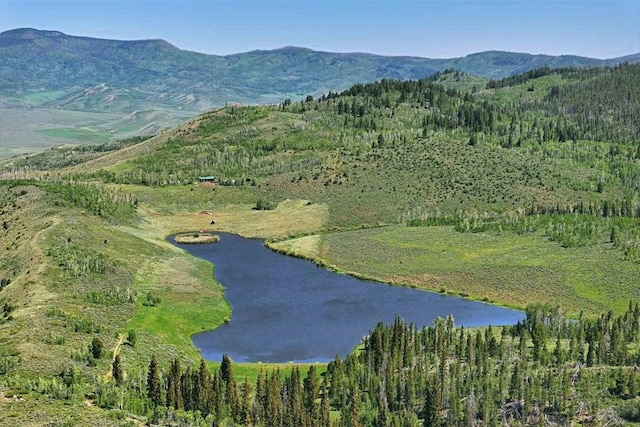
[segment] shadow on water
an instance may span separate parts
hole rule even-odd
[[[236,362],[326,362],[338,355],[345,357],[378,322],[392,323],[396,315],[419,326],[432,325],[436,318],[452,314],[457,325],[474,326],[514,324],[525,317],[522,312],[456,297],[362,280],[332,272],[307,261],[274,252],[264,246],[263,241],[248,239],[233,234],[218,233],[222,239],[218,243],[202,245],[176,245],[194,256],[213,262],[215,278],[225,286],[225,295],[233,310],[231,323],[220,325],[217,329],[197,334],[191,338],[205,359],[219,361],[225,352]]]

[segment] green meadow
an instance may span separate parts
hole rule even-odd
[[[449,226],[415,227],[394,226],[320,235],[313,245],[299,245],[296,239],[270,244],[276,249],[313,259],[338,271],[396,284],[422,288],[437,292],[443,292],[514,307],[523,308],[532,302],[557,304],[575,317],[580,311],[590,314],[611,310],[620,312],[626,308],[629,301],[640,298],[637,262],[626,260],[611,245],[605,244],[587,247],[565,248],[539,234],[483,233],[459,233]]]
[[[87,144],[98,144],[107,142],[112,137],[111,133],[101,129],[82,127],[84,128],[55,128],[38,130],[37,132],[49,137],[55,138],[61,141],[76,143],[80,142]]]

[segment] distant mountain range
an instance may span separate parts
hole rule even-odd
[[[120,41],[71,36],[55,31],[42,31],[34,29],[15,29],[0,33],[0,94],[11,102],[25,102],[24,95],[55,92],[45,97],[30,96],[26,102],[74,110],[131,113],[140,109],[159,108],[199,111],[228,102],[265,103],[342,90],[358,82],[370,82],[384,78],[397,79],[418,79],[449,68],[490,78],[499,78],[540,67],[599,66],[640,60],[640,54],[604,60],[570,55],[557,56],[491,51],[478,53],[459,58],[445,59],[382,56],[363,53],[340,53],[320,52],[298,47],[287,47],[266,51],[259,50],[226,56],[208,55],[182,50],[162,40]]]

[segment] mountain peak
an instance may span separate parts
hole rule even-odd
[[[0,33],[0,39],[1,45],[8,45],[21,42],[42,39],[51,40],[75,40],[84,41],[109,42],[137,44],[137,45],[146,44],[159,46],[167,48],[173,48],[177,49],[173,44],[161,39],[151,39],[124,41],[108,39],[103,39],[80,36],[72,36],[59,31],[46,30],[42,30],[31,28],[17,28]]]
[[[24,39],[32,39],[40,37],[54,38],[55,37],[67,37],[64,33],[58,31],[40,30],[32,28],[17,28],[0,33],[0,38],[5,39],[5,38]]]
[[[308,52],[313,50],[308,48],[296,46],[283,46],[283,47],[275,49],[273,50],[278,51],[299,51]]]

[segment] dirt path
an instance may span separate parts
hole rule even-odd
[[[121,345],[125,342],[125,338],[124,334],[120,333],[119,332],[118,339],[118,340],[115,346],[112,351],[112,359],[111,357],[112,362],[112,364],[116,357],[119,353]],[[107,382],[111,380],[112,376],[112,373],[111,366],[103,376],[104,382]]]

